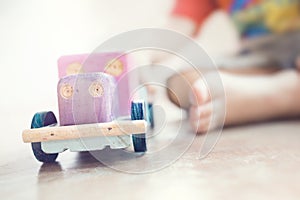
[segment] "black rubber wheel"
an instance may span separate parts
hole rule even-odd
[[[145,106],[144,102],[132,102],[131,105],[131,120],[144,120],[145,116]],[[135,152],[145,152],[147,151],[146,140],[146,134],[144,133],[140,134],[136,134],[132,135],[132,137],[134,149]]]
[[[147,115],[148,119],[149,123],[150,123],[150,127],[153,128],[154,128],[154,123],[153,108],[153,104],[152,103],[148,103],[148,111],[147,109],[148,112],[147,113],[148,117]]]
[[[39,128],[51,125],[58,123],[57,122],[56,118],[53,112],[49,111],[50,112],[40,112],[35,114],[32,120],[31,127],[32,129],[37,128]],[[31,143],[34,155],[38,161],[46,163],[50,163],[55,162],[56,159],[58,155],[58,153],[50,154],[45,153],[42,149],[41,146],[41,142],[34,142],[36,143]]]

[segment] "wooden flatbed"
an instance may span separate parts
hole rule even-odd
[[[104,123],[85,124],[81,125],[59,126],[50,126],[41,128],[31,129],[27,129],[23,131],[22,136],[24,142],[26,143],[37,142],[41,142],[61,140],[76,139],[88,137],[109,136],[113,136],[128,135],[146,133],[147,123],[145,120],[127,120],[125,121],[115,121]]]

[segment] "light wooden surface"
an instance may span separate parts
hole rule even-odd
[[[22,136],[24,143],[33,142],[37,142],[50,141],[71,139],[75,139],[87,137],[104,136],[110,136],[127,135],[145,133],[146,131],[146,122],[143,120],[137,120],[131,121],[116,121],[104,123],[89,124],[81,125],[67,126],[63,126],[45,127],[37,129],[27,129],[23,131]]]
[[[281,122],[272,122],[236,127],[226,128],[213,151],[203,160],[197,159],[199,148],[205,137],[204,135],[199,135],[189,149],[177,161],[161,170],[151,173],[135,175],[117,171],[102,164],[88,153],[76,153],[66,152],[60,155],[56,164],[41,164],[35,160],[28,144],[22,147],[15,159],[0,165],[0,191],[1,199],[108,199],[299,199],[300,195],[300,120],[293,120]],[[162,133],[171,132],[176,123],[170,125]],[[183,122],[183,127],[187,136],[192,134]],[[130,164],[131,160],[123,157],[123,162]],[[118,159],[119,150],[114,150],[114,154]],[[163,158],[158,158],[156,162],[163,162]],[[155,163],[144,163],[145,167]],[[104,153],[110,151],[106,149]]]

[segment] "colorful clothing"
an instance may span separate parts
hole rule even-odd
[[[249,37],[271,33],[283,33],[296,30],[300,30],[300,0],[178,0],[173,10],[173,14],[187,17],[191,19],[200,27],[207,16],[217,9],[221,9],[227,12],[231,17],[234,23],[242,36]]]

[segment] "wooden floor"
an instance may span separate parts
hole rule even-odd
[[[211,153],[204,159],[198,159],[200,147],[206,136],[197,136],[188,150],[182,155],[177,155],[179,160],[173,155],[180,152],[175,149],[180,149],[182,145],[174,140],[170,143],[175,148],[169,150],[170,158],[166,158],[164,154],[154,159],[148,156],[119,158],[123,151],[106,149],[100,153],[109,157],[106,161],[118,170],[107,167],[88,153],[79,153],[65,152],[60,155],[57,164],[41,164],[34,159],[29,145],[25,145],[23,150],[19,152],[17,158],[0,166],[0,191],[1,199],[142,199],[300,199],[300,124],[298,120],[293,121],[275,122],[228,128],[224,130],[219,141]],[[138,174],[132,174],[124,171],[131,169],[138,171],[142,169],[154,169],[154,172]],[[183,121],[181,128],[188,139],[192,134]],[[176,123],[171,123],[161,133],[171,132]],[[156,155],[155,151],[151,152],[151,143],[149,155]],[[117,160],[114,164],[108,159]],[[163,162],[169,159],[169,163]],[[163,169],[156,169],[163,166]]]

